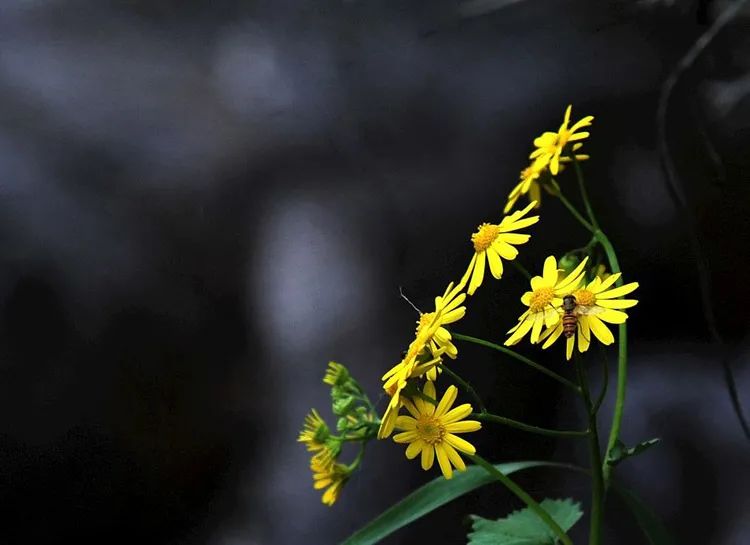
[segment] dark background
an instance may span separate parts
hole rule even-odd
[[[695,258],[658,164],[655,117],[659,89],[670,70],[729,2],[659,1],[350,1],[3,0],[0,17],[0,544],[113,543],[243,545],[333,545],[436,472],[425,474],[392,443],[375,443],[336,506],[327,509],[312,489],[305,450],[294,439],[310,405],[329,416],[322,373],[329,358],[347,363],[377,400],[380,375],[397,359],[413,332],[415,313],[398,295],[399,285],[421,308],[463,271],[471,254],[469,235],[480,222],[497,218],[538,133],[558,128],[566,104],[574,103],[573,116],[596,115],[585,172],[599,218],[618,249],[627,280],[638,280],[640,305],[630,313],[631,374],[623,438],[629,444],[658,435],[663,443],[617,472],[662,515],[680,544],[744,545],[750,541],[748,444],[731,409],[719,360],[731,361],[745,405],[750,405],[748,356],[750,153],[750,11],[740,13],[678,82],[667,117],[669,147],[710,261],[711,296],[726,347],[710,342],[699,294]],[[546,378],[476,347],[465,346],[458,364],[496,412],[544,426],[575,427],[580,416],[573,400]],[[393,535],[387,543],[464,543],[467,513],[498,517],[520,506],[506,491],[489,486]],[[488,281],[473,299],[460,331],[499,341],[518,315],[525,282],[511,268],[501,282]],[[494,461],[553,458],[586,462],[585,449],[503,428],[476,434],[480,454]],[[545,256],[585,244],[588,237],[552,199],[545,200],[540,221],[519,260],[537,271]],[[537,469],[517,477],[536,496],[588,498],[585,480]],[[615,498],[609,503],[607,544],[645,543],[630,516]],[[571,373],[558,347],[545,352],[521,348],[560,373]],[[602,354],[594,350],[588,361],[598,382]]]

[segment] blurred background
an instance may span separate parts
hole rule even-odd
[[[347,364],[382,408],[379,378],[408,345],[417,315],[399,296],[399,286],[421,308],[463,272],[472,253],[468,238],[479,223],[497,219],[538,133],[558,128],[566,105],[573,103],[573,118],[596,115],[585,171],[598,217],[617,248],[626,278],[641,284],[630,322],[631,375],[623,435],[626,444],[661,436],[661,445],[619,467],[618,475],[658,511],[681,544],[743,545],[750,542],[750,449],[729,401],[720,361],[732,363],[740,397],[750,406],[748,314],[750,251],[750,10],[741,11],[679,80],[668,106],[667,134],[678,180],[704,242],[722,347],[709,336],[686,226],[667,189],[657,153],[656,110],[660,87],[673,67],[730,2],[681,0],[254,1],[250,0],[4,0],[0,16],[0,538],[3,544],[112,543],[242,545],[331,545],[438,472],[425,473],[390,442],[375,443],[335,507],[325,508],[311,485],[306,452],[295,437],[310,406],[330,418],[328,392],[320,380],[330,358]],[[545,377],[475,346],[463,346],[459,366],[497,413],[546,427],[570,427],[580,419],[574,400]],[[499,487],[486,487],[391,536],[385,543],[465,543],[468,514],[501,517],[520,503]],[[520,312],[525,280],[510,268],[501,282],[489,281],[473,298],[459,331],[499,342]],[[586,462],[586,452],[568,443],[487,426],[475,441],[481,453],[494,462],[550,458]],[[529,270],[538,271],[545,256],[582,246],[589,238],[551,198],[519,259]],[[534,469],[517,477],[535,496],[588,498],[588,483],[572,475]],[[630,515],[615,497],[608,505],[607,544],[645,543]],[[526,347],[522,348],[559,373],[571,373],[560,351]],[[590,375],[601,381],[602,355],[592,353]]]

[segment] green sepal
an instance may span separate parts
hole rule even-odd
[[[608,455],[607,463],[612,466],[615,466],[627,458],[639,455],[651,447],[660,442],[660,438],[653,438],[648,440],[643,441],[632,447],[627,447],[623,442],[618,439]]]

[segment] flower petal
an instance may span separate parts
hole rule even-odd
[[[424,470],[428,470],[433,466],[435,452],[433,446],[426,444],[425,445],[421,452],[421,466]]]
[[[410,444],[409,444],[406,450],[406,457],[409,459],[413,459],[421,452],[423,448],[427,446],[422,440],[418,440]]]
[[[614,343],[614,339],[613,335],[607,326],[596,316],[587,316],[588,320],[591,330],[600,342],[606,345]]]
[[[462,421],[454,422],[450,423],[445,426],[446,431],[453,433],[466,433],[478,431],[481,427],[481,423],[477,421],[471,420],[460,420]]]
[[[461,420],[469,415],[473,411],[473,407],[470,404],[466,403],[458,406],[454,408],[442,416],[441,421],[445,425]]]
[[[443,474],[446,479],[451,479],[453,474],[453,470],[446,451],[443,446],[443,445],[439,444],[435,446],[435,450],[440,468]]]
[[[448,388],[439,403],[434,413],[434,417],[440,417],[448,411],[455,401],[457,397],[457,390],[456,386],[452,385],[448,387]]]
[[[475,254],[475,264],[468,290],[469,295],[473,295],[476,290],[482,283],[484,276],[485,263],[486,255],[486,251]]]
[[[447,432],[444,439],[447,443],[455,448],[459,451],[472,455],[476,453],[476,449],[472,444],[461,438],[457,436]]]

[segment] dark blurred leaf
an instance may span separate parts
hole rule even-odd
[[[469,536],[469,545],[554,545],[557,541],[556,536],[542,520],[532,511],[527,507],[498,520],[489,520],[473,515],[473,528]],[[583,514],[579,503],[570,499],[558,500],[544,499],[540,505],[558,524],[566,532],[580,519]]]
[[[616,443],[611,451],[607,461],[608,464],[614,466],[618,464],[625,459],[630,457],[637,456],[659,442],[660,438],[654,438],[642,442],[632,447],[628,447],[619,440]]]
[[[614,486],[614,489],[621,497],[634,516],[639,526],[648,540],[649,545],[675,545],[676,541],[656,513],[653,512],[642,500],[629,490],[619,486]]]
[[[342,545],[366,545],[375,544],[390,534],[443,505],[479,487],[491,482],[495,479],[481,468],[476,466],[469,466],[465,472],[456,472],[451,480],[447,480],[441,476],[421,487],[385,511],[365,526],[350,536]],[[513,473],[524,469],[541,466],[554,467],[567,467],[553,462],[527,461],[495,465],[499,470],[506,474]]]

